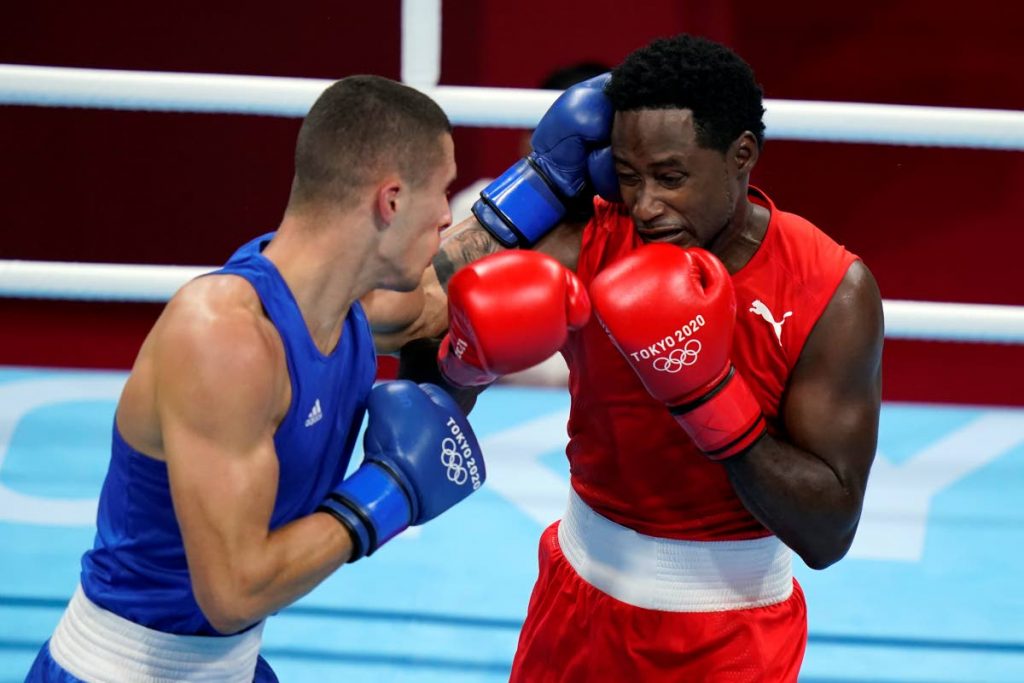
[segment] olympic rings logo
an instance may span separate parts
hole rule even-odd
[[[653,362],[654,369],[660,371],[670,373],[677,373],[682,370],[684,366],[691,366],[697,362],[699,353],[701,349],[701,344],[699,340],[695,339],[691,339],[681,348],[676,348],[666,356],[656,358]]]
[[[467,481],[469,474],[463,463],[463,457],[456,449],[456,443],[454,439],[447,437],[441,443],[442,452],[440,460],[442,465],[446,468],[446,477],[456,485],[463,485]]]

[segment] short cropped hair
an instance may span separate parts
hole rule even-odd
[[[335,82],[320,95],[305,118],[299,132],[295,153],[295,172],[290,207],[320,200],[349,206],[358,196],[358,191],[380,175],[394,170],[413,187],[422,185],[442,161],[443,149],[439,136],[451,132],[451,124],[444,112],[432,99],[415,89],[383,77],[357,74]]]
[[[750,131],[756,137],[759,148],[764,145],[763,90],[756,82],[751,67],[729,48],[704,38],[682,34],[669,38],[658,39],[632,53],[614,70],[605,91],[616,111],[632,111],[646,109],[688,109],[693,111],[698,145],[724,153],[744,131]]]

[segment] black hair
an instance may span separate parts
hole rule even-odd
[[[441,162],[443,151],[440,135],[451,132],[451,123],[440,107],[426,95],[412,88],[389,79],[370,75],[357,75],[342,79],[329,86],[318,98],[305,118],[299,132],[295,153],[295,178],[293,183],[291,204],[325,200],[345,205],[357,196],[357,191],[380,174],[395,170],[413,186],[420,185]]]
[[[605,91],[616,111],[631,111],[645,109],[690,109],[693,113],[698,145],[723,152],[745,131],[753,133],[760,148],[764,142],[763,93],[749,65],[730,49],[718,43],[699,37],[682,34],[669,38],[658,39],[632,53],[614,70]]]

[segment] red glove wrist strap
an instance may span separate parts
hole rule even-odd
[[[441,373],[448,382],[458,387],[464,387],[488,385],[496,380],[496,376],[479,367],[480,362],[472,346],[468,345],[457,338],[453,347],[450,331],[443,339],[438,352],[438,363]]]
[[[677,406],[670,406],[670,411],[701,451],[712,460],[721,460],[740,454],[754,444],[766,432],[766,424],[760,407],[743,377],[736,372],[735,367],[730,367],[729,371],[717,386],[696,400]]]

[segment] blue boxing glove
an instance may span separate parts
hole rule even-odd
[[[370,554],[409,526],[423,524],[460,502],[481,486],[486,478],[486,470],[478,442],[462,411],[445,391],[434,385],[399,380],[380,384],[372,390],[367,405],[368,424],[364,437],[364,462],[354,474],[343,481],[317,509],[332,515],[347,528],[353,539],[351,562]]]
[[[611,202],[622,202],[621,192],[610,146],[595,151],[588,156],[587,163],[588,176],[595,192],[605,199]]]
[[[610,102],[602,91],[611,74],[603,74],[570,87],[558,97],[539,122],[531,139],[533,151],[486,187],[472,209],[478,221],[505,247],[530,247],[562,220],[571,202],[591,197],[593,193],[588,176],[588,156],[595,151],[608,147],[614,113]]]

